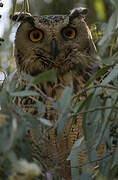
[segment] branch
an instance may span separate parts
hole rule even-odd
[[[49,100],[54,100],[52,98],[48,96],[39,88],[35,85],[32,85],[32,87],[34,87],[40,94],[42,96],[46,99]]]
[[[77,113],[70,115],[72,116],[76,116],[81,114],[90,113],[88,112],[93,112],[101,110],[111,109],[115,109],[118,110],[118,106],[113,106],[115,107],[111,106],[98,106],[98,107],[85,111],[81,111]]]
[[[81,90],[80,92],[73,96],[73,99],[79,96],[83,93],[91,89],[95,89],[100,87],[103,88],[107,88],[111,89],[116,90],[118,91],[118,88],[111,85],[94,85],[96,86],[92,86]]]
[[[109,154],[99,159],[94,160],[89,162],[83,163],[82,167],[83,166],[87,166],[85,165],[90,164],[96,162],[101,161],[107,158],[108,158],[114,154],[110,153]],[[70,167],[73,168],[78,168],[78,166],[72,166],[74,167]]]

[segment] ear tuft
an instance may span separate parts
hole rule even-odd
[[[29,13],[24,13],[18,12],[13,15],[10,15],[10,19],[12,19],[14,21],[19,22],[24,20],[25,18],[30,17],[31,17],[31,14]]]
[[[85,18],[88,13],[88,9],[87,8],[79,7],[81,8],[76,8],[72,10],[71,11],[69,18],[70,20],[71,21],[76,18],[80,18],[81,17]]]

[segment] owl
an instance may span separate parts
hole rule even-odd
[[[95,64],[94,60],[90,57],[97,52],[93,41],[91,33],[85,21],[85,18],[88,12],[86,8],[78,8],[73,10],[67,15],[55,15],[33,16],[30,14],[17,14],[11,17],[15,21],[19,21],[20,23],[16,33],[14,53],[17,70],[18,78],[19,83],[24,85],[25,83],[23,80],[23,74],[27,74],[34,77],[41,73],[46,72],[53,68],[56,73],[57,78],[55,82],[50,82],[40,83],[33,87],[39,94],[35,97],[37,101],[42,101],[45,105],[46,109],[45,111],[44,118],[48,120],[52,123],[56,123],[59,116],[59,112],[53,108],[52,103],[52,99],[59,100],[65,88],[68,87],[73,86],[73,91],[72,96],[76,96],[76,94],[80,92],[84,86],[86,82],[91,76],[93,72]],[[70,163],[67,159],[71,151],[72,147],[76,140],[80,139],[83,135],[82,128],[82,117],[78,115],[75,119],[69,117],[60,140],[58,140],[57,133],[57,127],[51,128],[47,128],[45,131],[45,136],[40,136],[38,142],[36,141],[34,132],[31,128],[29,131],[29,136],[32,142],[32,153],[33,157],[40,165],[45,172],[49,172],[52,174],[57,174],[67,180],[71,180],[71,172]],[[24,110],[30,113],[37,119],[37,109],[30,106],[35,104],[35,101],[29,97],[20,97],[15,100],[16,104]],[[83,154],[78,155],[82,162],[85,156],[85,152],[81,153]],[[39,121],[39,136],[43,131],[42,127]],[[72,106],[76,103],[76,98],[71,102]],[[85,93],[80,99],[86,98],[87,94]]]

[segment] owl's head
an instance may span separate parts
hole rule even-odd
[[[20,22],[19,26],[16,33],[15,44],[15,58],[18,70],[32,75],[36,75],[41,72],[54,68],[55,70],[63,72],[71,70],[78,65],[86,64],[86,60],[91,54],[95,52],[95,48],[90,31],[84,19],[87,13],[87,8],[79,8],[71,11],[71,13],[67,15],[63,15],[33,16],[29,14],[20,14],[22,15],[16,14],[11,18]]]

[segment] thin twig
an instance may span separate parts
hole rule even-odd
[[[81,111],[77,113],[72,114],[71,116],[74,116],[72,117],[83,114],[97,111],[102,110],[110,109],[114,109],[118,110],[118,106],[113,106],[115,107],[111,106],[98,106],[98,107],[85,111]]]
[[[52,98],[47,96],[43,91],[40,91],[42,90],[35,85],[32,85],[40,94],[41,95],[46,99],[53,100]]]
[[[73,96],[73,99],[79,96],[83,93],[91,89],[95,89],[100,87],[103,88],[107,88],[111,89],[116,90],[118,91],[118,88],[111,85],[94,85],[96,86],[92,86],[81,90],[80,92]]]
[[[109,154],[99,159],[94,160],[83,164],[82,166],[87,166],[85,165],[89,164],[93,163],[97,161],[101,161],[113,155],[112,154],[112,153]],[[78,166],[74,166],[76,167],[70,167],[73,168],[78,168]]]

